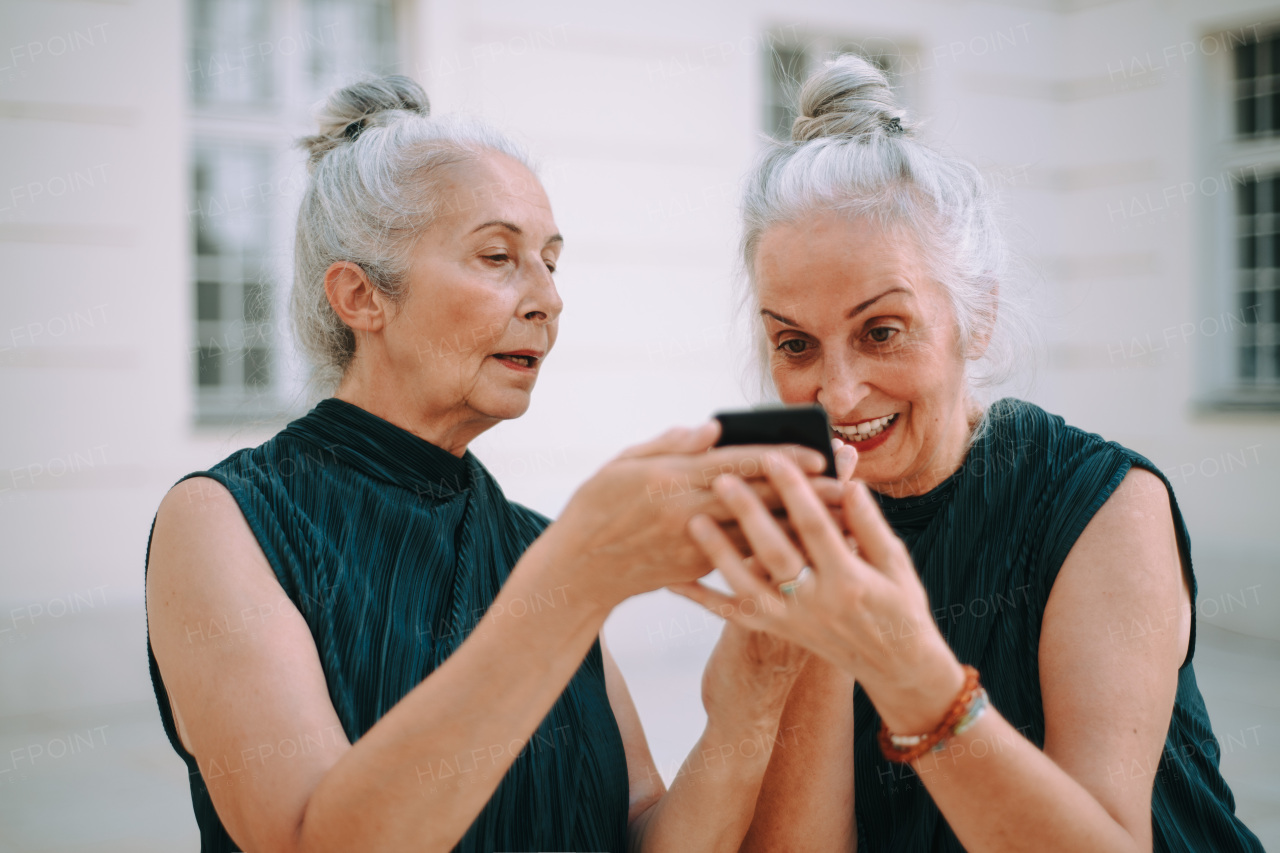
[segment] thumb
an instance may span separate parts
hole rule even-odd
[[[857,450],[851,445],[833,438],[832,441],[835,457],[837,476],[837,481],[842,483],[847,482],[852,478],[858,458]]]

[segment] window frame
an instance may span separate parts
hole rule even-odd
[[[1200,117],[1200,175],[1210,176],[1229,191],[1208,195],[1191,224],[1200,232],[1203,251],[1198,268],[1196,343],[1194,363],[1193,408],[1201,412],[1280,412],[1280,369],[1272,386],[1248,387],[1241,381],[1237,364],[1238,333],[1234,330],[1243,324],[1242,308],[1238,303],[1240,271],[1238,264],[1239,215],[1237,211],[1238,188],[1245,179],[1280,177],[1280,135],[1243,137],[1237,135],[1235,49],[1204,54],[1204,72],[1200,77],[1198,102],[1191,114]],[[1228,34],[1239,38],[1240,27],[1205,30],[1203,39],[1226,45]],[[1280,35],[1280,20],[1257,30],[1260,41]],[[1274,262],[1278,281],[1273,299],[1280,300],[1280,258]],[[1272,345],[1280,348],[1280,334]]]
[[[763,76],[760,127],[765,135],[776,139],[774,117],[779,109],[794,107],[800,86],[821,62],[840,54],[855,52],[870,60],[887,72],[890,85],[905,109],[913,115],[918,115],[920,106],[918,51],[913,46],[901,44],[891,39],[877,36],[860,37],[852,33],[840,36],[811,29],[801,30],[790,26],[768,28],[764,31],[761,72]],[[804,52],[806,60],[790,92],[785,84],[779,89],[774,73],[778,48]]]
[[[188,123],[185,143],[188,217],[186,239],[188,310],[184,323],[188,342],[186,373],[196,429],[250,423],[283,423],[300,414],[306,387],[306,367],[293,342],[289,310],[293,264],[292,251],[298,206],[306,184],[306,166],[295,146],[298,138],[314,133],[314,109],[324,93],[311,87],[307,57],[328,37],[322,33],[307,36],[307,0],[268,0],[267,19],[272,30],[258,41],[271,47],[263,67],[271,77],[267,98],[249,102],[197,99],[196,85],[188,79],[185,89]],[[200,148],[255,146],[265,151],[269,188],[252,203],[264,205],[263,221],[267,234],[257,282],[246,276],[242,285],[265,284],[269,297],[268,385],[259,388],[243,383],[208,386],[199,385],[200,347],[209,345],[200,332],[211,322],[198,320],[197,290],[203,256],[197,250],[193,217],[198,215],[194,175]],[[387,72],[410,67],[411,45],[407,34],[414,24],[407,0],[388,0],[391,22],[380,60]],[[188,75],[206,73],[195,55],[196,0],[187,0],[189,17],[186,32]],[[229,351],[233,370],[243,370],[244,349]],[[240,320],[218,319],[224,329],[249,323],[242,312]],[[289,39],[307,47],[288,52],[283,49]],[[225,343],[235,343],[236,335],[224,332]]]

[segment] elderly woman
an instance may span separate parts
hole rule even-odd
[[[1237,819],[1193,669],[1195,590],[1188,535],[1168,481],[1146,458],[1011,398],[979,409],[967,381],[1001,344],[999,294],[1002,250],[977,170],[920,143],[878,69],[859,59],[844,57],[806,82],[791,139],[766,151],[746,190],[743,256],[769,376],[783,402],[822,404],[843,440],[858,451],[857,481],[848,485],[838,524],[797,468],[781,461],[770,475],[799,539],[791,539],[741,479],[727,474],[714,483],[755,553],[748,562],[714,519],[695,515],[688,528],[734,588],[731,596],[691,583],[679,589],[745,628],[765,629],[816,653],[790,694],[782,725],[799,733],[797,746],[774,753],[745,847],[750,850],[1037,851],[1261,850],[1257,840]]]
[[[151,672],[166,733],[186,764],[203,851],[295,851],[736,849],[747,830],[787,695],[807,652],[737,628],[722,635],[703,682],[707,729],[667,793],[654,766],[626,686],[599,638],[609,609],[630,595],[696,578],[712,569],[684,529],[695,512],[727,521],[729,512],[706,487],[674,500],[654,500],[671,481],[697,484],[721,469],[760,470],[763,448],[711,448],[716,426],[674,432],[624,453],[581,487],[556,523],[508,500],[466,446],[489,427],[524,413],[543,361],[555,342],[561,302],[552,278],[563,245],[544,191],[518,148],[492,131],[467,122],[429,118],[425,94],[410,80],[392,77],[353,86],[334,94],[309,149],[311,176],[298,219],[294,308],[299,338],[334,393],[267,442],[181,479],[159,506],[147,552],[147,599]],[[838,507],[839,485],[823,477],[819,453],[795,452]]]

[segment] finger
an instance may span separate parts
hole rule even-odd
[[[690,581],[667,585],[668,590],[691,600],[723,618],[736,609],[736,599],[697,581]]]
[[[845,484],[839,480],[823,476],[810,476],[809,481],[810,485],[814,492],[823,503],[829,507],[843,511],[844,501]],[[769,486],[770,492],[776,496],[776,492]],[[775,500],[781,501],[780,495]]]
[[[700,462],[704,473],[716,468],[707,483],[719,474],[733,474],[745,480],[764,479],[764,459],[771,454],[781,454],[792,460],[808,473],[819,474],[827,469],[824,455],[815,450],[797,445],[735,445],[712,448]]]
[[[677,427],[668,430],[656,438],[623,450],[617,458],[639,458],[667,454],[699,454],[713,447],[720,434],[720,421],[712,420],[693,428]]]
[[[718,495],[733,512],[739,526],[749,542],[753,554],[774,580],[783,581],[794,578],[805,564],[805,559],[766,507],[742,481],[730,475],[717,478],[714,488]]]
[[[742,561],[745,568],[757,577],[764,583],[768,584],[771,579],[767,570],[754,555],[749,555]]]
[[[896,574],[900,561],[895,559],[904,546],[885,519],[877,502],[864,482],[855,480],[846,485],[844,509],[845,523],[860,552],[861,559],[883,572]]]
[[[742,555],[717,524],[704,514],[691,518],[687,528],[694,540],[712,564],[716,566],[732,590],[740,597],[754,597],[768,594],[772,589],[757,573],[747,568]]]
[[[810,565],[819,573],[825,568],[837,569],[842,565],[853,571],[853,563],[849,559],[849,552],[844,540],[841,526],[833,523],[829,509],[813,490],[803,473],[783,457],[774,457],[770,462],[768,477],[770,482],[778,491],[786,507],[788,523],[799,537],[802,546],[810,558]]]
[[[857,450],[853,446],[838,439],[832,439],[833,449],[835,457],[837,475],[836,480],[840,483],[848,482],[852,478],[858,458]]]

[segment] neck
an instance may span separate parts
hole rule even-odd
[[[498,419],[481,416],[467,408],[465,401],[453,407],[438,409],[423,401],[421,390],[396,381],[392,371],[382,372],[375,378],[359,363],[353,361],[333,396],[363,409],[458,457],[462,457],[471,441],[497,423]]]

